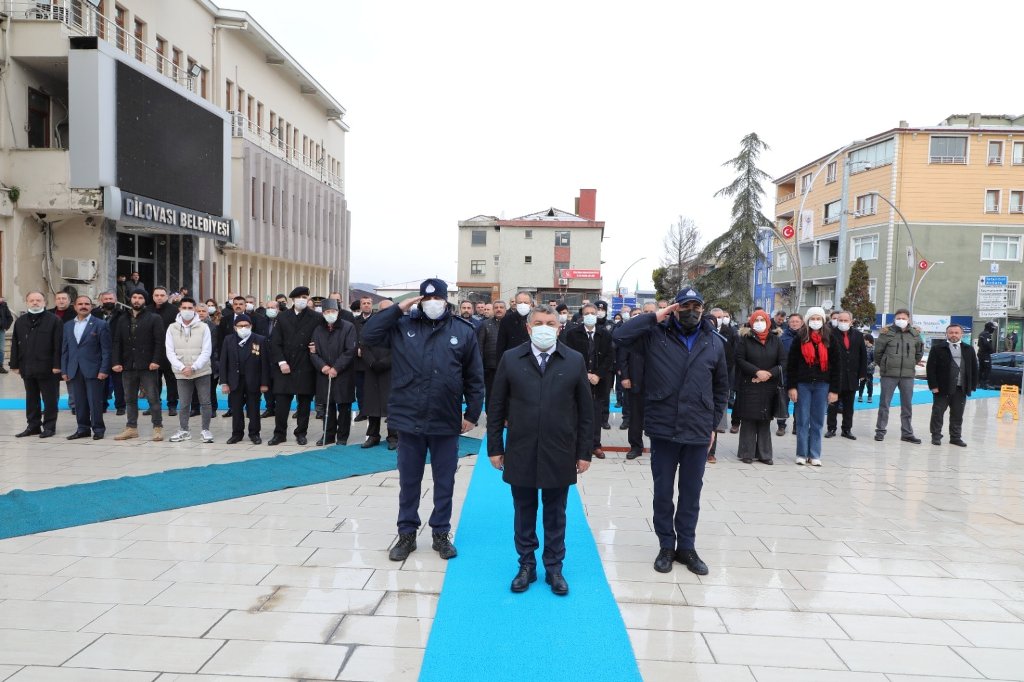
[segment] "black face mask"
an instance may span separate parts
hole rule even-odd
[[[102,304],[102,308],[107,311],[112,311],[115,307],[115,303],[111,302],[106,302]]]
[[[695,310],[682,310],[677,315],[677,319],[684,331],[688,333],[693,331],[698,325],[701,319],[701,313]]]
[[[288,309],[287,308],[286,302],[282,301],[278,303],[278,308],[280,311],[284,311]]]

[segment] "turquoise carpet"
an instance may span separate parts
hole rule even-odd
[[[143,476],[127,477],[28,492],[16,489],[0,497],[0,539],[204,504],[284,489],[304,486],[356,476],[397,469],[397,454],[382,446],[363,450],[359,445],[329,447],[295,454],[255,459],[231,463],[171,470]],[[479,439],[462,437],[459,444],[459,457],[480,452],[481,443]]]
[[[513,540],[513,511],[510,487],[501,480],[501,475],[483,455],[478,458],[457,531],[458,557],[449,562],[421,671],[420,682],[514,682],[582,680],[589,682],[639,682],[641,677],[624,624],[606,577],[575,486],[570,489],[567,512],[565,577],[570,587],[569,596],[555,597],[545,582],[543,565],[538,566],[538,581],[524,594],[513,594],[508,587],[519,566]],[[537,529],[543,547],[542,528]]]

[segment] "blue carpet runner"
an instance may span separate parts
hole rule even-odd
[[[570,587],[570,595],[557,598],[544,581],[544,566],[538,566],[538,579],[525,594],[513,594],[508,587],[519,566],[513,540],[513,511],[510,487],[501,480],[501,473],[491,466],[482,445],[457,529],[458,557],[449,562],[420,675],[420,682],[514,682],[580,680],[591,682],[639,682],[641,677],[623,621],[609,586],[575,486],[571,487],[567,506],[566,557],[563,573]],[[657,543],[652,533],[652,548]]]
[[[310,485],[362,475],[397,469],[397,455],[383,446],[365,449],[357,445],[327,447],[296,454],[275,456],[230,463],[170,470],[142,476],[126,477],[28,492],[16,489],[0,497],[0,539],[204,504],[284,489]],[[459,457],[479,453],[482,442],[476,438],[460,437]]]

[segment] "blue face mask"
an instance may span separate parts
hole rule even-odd
[[[557,330],[549,326],[536,326],[530,328],[532,344],[544,352],[554,346],[557,340]]]

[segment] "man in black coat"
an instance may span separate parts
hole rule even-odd
[[[92,311],[93,315],[107,322],[113,335],[118,320],[125,310],[118,307],[116,296],[113,291],[106,291],[99,294],[99,305],[95,306]],[[122,376],[118,373],[113,373],[108,377],[105,392],[105,399],[108,405],[110,398],[114,397],[114,406],[118,416],[124,415],[126,411],[126,402],[122,382]]]
[[[355,419],[360,422],[368,418],[363,413],[363,404],[365,400],[364,389],[366,365],[357,346],[357,353],[354,364],[354,375],[355,399],[360,409]],[[363,325],[373,313],[373,299],[369,296],[364,296],[359,299],[359,310],[349,322],[354,324],[357,336],[357,345],[361,337]],[[340,311],[340,302],[338,302],[339,314],[339,319],[345,320]]]
[[[370,346],[360,341],[359,348],[366,369],[364,383],[363,401],[360,405],[360,410],[367,418],[366,437],[361,447],[365,449],[377,446],[381,441],[381,419],[388,416],[387,406],[391,388],[391,349],[385,345]],[[396,450],[398,445],[398,434],[389,421],[386,434],[387,450]],[[384,299],[378,305],[378,313],[388,309],[394,303],[389,299]]]
[[[292,308],[280,314],[273,334],[270,339],[271,372],[275,402],[275,432],[268,445],[275,446],[285,442],[291,403],[294,396],[297,402],[295,437],[298,445],[306,445],[311,403],[316,390],[316,372],[311,359],[309,349],[313,332],[320,324],[321,314],[309,309],[309,288],[304,286],[298,286],[290,293]]]
[[[513,307],[507,311],[499,324],[498,333],[495,350],[496,356],[499,361],[504,352],[529,340],[529,335],[526,328],[526,319],[533,305],[533,300],[530,294],[526,292],[520,292],[515,296]]]
[[[261,444],[261,423],[259,413],[260,395],[268,390],[270,382],[269,349],[264,336],[252,332],[252,321],[248,313],[236,317],[234,330],[224,338],[219,355],[219,377],[223,393],[228,396],[229,410],[232,416],[232,433],[226,444],[235,444],[242,440],[246,414],[249,420],[248,437],[253,444]]]
[[[336,301],[328,299],[322,302],[322,322],[312,333],[312,364],[318,372],[316,382],[317,402],[325,406],[325,422],[323,435],[317,442],[318,447],[334,443],[346,445],[350,432],[352,420],[352,405],[355,395],[355,360],[357,341],[356,325],[339,318],[339,307]]]
[[[948,407],[950,413],[949,426],[950,444],[962,447],[967,445],[962,438],[962,428],[963,414],[967,397],[978,387],[979,375],[979,363],[972,345],[962,342],[963,330],[960,325],[952,324],[946,328],[946,343],[936,341],[932,344],[926,366],[928,386],[934,396],[930,422],[931,440],[933,445],[941,444],[944,413]]]
[[[583,356],[587,369],[588,379],[592,386],[593,407],[594,411],[592,456],[602,460],[606,457],[602,447],[602,425],[609,402],[614,363],[614,352],[611,334],[599,323],[596,306],[587,303],[582,310],[583,315],[581,324],[569,328],[563,333],[562,342]]]
[[[11,346],[10,368],[21,376],[25,387],[27,428],[15,436],[20,437],[35,435],[45,438],[53,436],[56,428],[60,383],[63,322],[45,308],[45,297],[41,292],[33,291],[28,293],[25,300],[28,311],[14,322]]]
[[[643,394],[644,386],[643,378],[644,374],[644,356],[622,346],[616,346],[617,363],[620,383],[624,391],[624,395],[629,404],[630,418],[628,432],[628,441],[630,448],[626,456],[626,460],[632,460],[641,456],[644,448],[643,441],[643,428],[645,403]],[[656,305],[652,303],[645,303],[642,310],[643,314],[656,312]]]
[[[978,341],[977,356],[980,368],[979,375],[980,387],[984,389],[991,388],[989,379],[992,365],[991,361],[991,357],[996,348],[996,343],[993,337],[996,330],[996,325],[990,321],[985,323],[983,330],[979,335]]]
[[[591,457],[588,434],[592,431],[593,406],[585,362],[580,354],[557,341],[558,320],[556,312],[546,307],[537,307],[527,317],[531,342],[509,350],[502,358],[495,378],[488,421],[488,454],[493,467],[503,471],[503,480],[511,485],[514,510],[514,540],[519,559],[519,570],[511,585],[512,592],[524,592],[536,578],[535,552],[539,545],[536,530],[539,491],[543,504],[544,549],[542,556],[548,584],[556,595],[566,595],[569,589],[562,572],[565,549],[566,506],[569,487],[589,468]],[[506,422],[508,426],[507,439],[503,439]]]
[[[152,292],[152,304],[149,309],[159,316],[165,329],[174,323],[178,314],[178,307],[170,302],[167,289],[161,286],[155,286]],[[167,396],[167,414],[172,417],[177,415],[178,395],[177,380],[170,363],[165,354],[161,362],[160,377],[166,386]],[[158,381],[158,396],[160,393],[160,386]]]
[[[112,329],[112,371],[122,383],[125,393],[127,420],[124,430],[113,439],[120,441],[138,437],[138,397],[140,385],[148,403],[153,425],[153,441],[163,441],[159,387],[161,362],[166,358],[165,329],[162,320],[154,313],[146,309],[145,294],[135,290],[130,296],[131,311],[120,316]]]
[[[841,436],[851,440],[857,440],[852,433],[852,427],[854,412],[854,397],[861,380],[867,376],[867,352],[862,333],[852,327],[852,314],[847,311],[838,311],[837,325],[832,331],[832,344],[829,361],[837,365],[836,383],[830,387],[830,392],[838,394],[838,400],[829,404],[827,412],[827,428],[824,438],[831,438],[836,435],[837,415],[842,410]]]
[[[501,322],[506,316],[506,309],[504,301],[498,301],[493,304],[493,316],[482,320],[477,327],[478,344],[482,354],[484,372],[485,394],[485,406],[488,400],[500,357],[497,352],[498,336]]]

